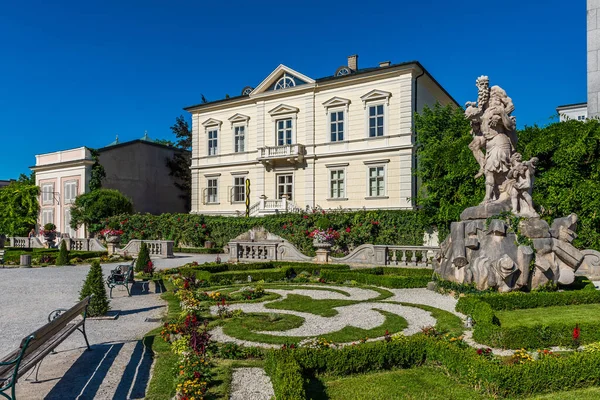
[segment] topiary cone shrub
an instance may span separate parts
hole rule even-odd
[[[142,241],[136,262],[135,267],[135,271],[138,272],[143,272],[147,267],[150,261],[151,261],[148,249],[146,243]]]
[[[69,260],[68,253],[66,246],[66,241],[67,240],[63,239],[60,246],[59,254],[56,260],[55,265],[67,265],[69,264]]]
[[[80,293],[80,300],[82,300],[89,295],[93,295],[90,303],[88,307],[88,311],[87,316],[93,317],[96,316],[100,316],[106,314],[110,308],[101,266],[99,260],[92,260],[91,267],[86,277],[84,284]]]

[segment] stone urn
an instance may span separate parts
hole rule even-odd
[[[107,235],[105,238],[107,243],[116,244],[120,243],[121,237],[120,235]]]
[[[328,242],[322,242],[315,239],[313,241],[313,246],[318,249],[328,250],[332,247],[332,243]]]
[[[43,235],[47,248],[53,248],[55,243],[56,235],[55,233],[44,233],[44,235]]]

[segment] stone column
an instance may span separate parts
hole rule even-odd
[[[600,116],[600,51],[600,0],[587,0],[587,88],[588,92],[587,99],[588,118]]]

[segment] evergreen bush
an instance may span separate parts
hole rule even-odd
[[[66,241],[64,238],[61,242],[59,254],[57,258],[56,259],[55,265],[68,265],[69,263],[69,256],[66,245]]]
[[[135,271],[138,272],[143,272],[146,268],[147,267],[149,262],[151,261],[148,249],[146,243],[142,241],[141,245],[140,246],[138,257],[136,261],[135,267]]]
[[[87,316],[93,317],[94,316],[100,316],[106,314],[110,308],[105,285],[101,266],[99,260],[93,260],[80,294],[80,300],[82,300],[88,296],[93,295],[88,308]]]

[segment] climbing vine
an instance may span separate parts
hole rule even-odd
[[[91,177],[89,183],[89,187],[90,191],[94,191],[98,189],[102,188],[102,181],[106,176],[105,170],[99,161],[99,152],[95,149],[89,149],[91,153],[94,163],[91,169]]]

